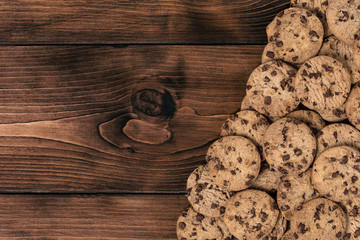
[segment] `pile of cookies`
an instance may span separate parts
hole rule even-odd
[[[187,196],[191,206],[182,213],[177,222],[177,235],[179,240],[201,239],[228,240],[234,239],[245,240],[259,239],[266,240],[289,239],[320,240],[343,239],[360,239],[360,59],[360,0],[292,0],[291,7],[279,13],[267,27],[268,43],[263,52],[262,63],[251,73],[246,86],[246,95],[241,105],[241,111],[229,117],[220,129],[220,138],[209,147],[206,156],[207,164],[200,166],[192,172],[187,181]]]

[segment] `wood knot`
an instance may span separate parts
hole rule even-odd
[[[133,94],[131,99],[134,113],[138,115],[139,119],[152,123],[158,123],[165,122],[173,116],[176,110],[176,105],[171,94],[166,89],[158,90],[148,88],[150,89],[143,89],[138,91]]]

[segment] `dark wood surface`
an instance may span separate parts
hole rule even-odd
[[[128,0],[115,1],[111,0],[75,0],[71,1],[63,0],[48,1],[42,0],[35,1],[31,0],[2,0],[0,6],[1,23],[0,28],[0,43],[53,44],[61,44],[65,43],[78,44],[101,44],[106,43],[110,44],[157,43],[163,44],[168,43],[178,44],[189,43],[193,44],[216,43],[264,43],[266,39],[264,32],[266,26],[276,13],[289,5],[289,0],[267,0],[263,1],[243,0]]]
[[[227,117],[240,109],[240,103],[245,93],[245,84],[250,73],[258,65],[266,39],[265,28],[276,13],[289,5],[289,1],[277,0],[254,1],[194,0],[157,1],[153,0],[119,1],[80,0],[70,1],[21,0],[17,1],[3,0],[0,5],[0,184],[0,239],[153,239],[175,239],[176,220],[182,209],[188,205],[184,196],[186,180],[193,169],[204,162],[204,156],[210,143],[218,138],[220,127]]]
[[[0,239],[34,240],[41,239],[59,239],[63,240],[84,239],[93,239],[112,240],[116,239],[127,240],[141,239],[148,240],[176,240],[175,230],[177,217],[188,204],[185,196],[157,195],[125,195],[121,196],[97,195],[44,195],[0,195]]]

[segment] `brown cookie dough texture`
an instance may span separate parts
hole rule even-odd
[[[177,236],[179,240],[205,240],[209,239],[226,240],[231,240],[232,237],[226,226],[221,218],[211,218],[196,212],[193,208],[189,207],[189,208],[182,212],[180,216],[177,221]]]
[[[248,80],[246,88],[247,88],[246,93],[251,106],[257,111],[267,116],[274,117],[280,117],[285,115],[293,110],[298,106],[299,102],[298,98],[296,96],[293,82],[297,71],[292,67],[280,61],[271,61],[259,66],[253,71]]]
[[[307,171],[298,175],[293,175],[285,176],[281,181],[278,187],[277,196],[277,202],[280,210],[282,214],[286,219],[290,220],[293,214],[299,206],[308,201],[318,197],[319,195],[315,190],[312,184],[311,178],[312,170],[308,169]]]
[[[358,40],[357,40],[355,45],[353,47],[353,59],[354,67],[359,69],[360,67],[360,41]],[[359,79],[359,81],[356,81],[359,82],[360,81]],[[356,83],[356,82],[352,82],[355,83]]]
[[[356,128],[360,130],[360,83],[357,83],[352,89],[349,97],[346,103],[346,114],[351,124],[355,126]]]
[[[250,140],[258,147],[262,146],[262,142],[265,131],[270,124],[269,124],[268,120],[264,116],[257,112],[252,110],[242,110],[230,116],[224,123],[221,128],[220,136],[232,136],[230,135],[244,136]]]
[[[305,8],[315,13],[316,15],[321,21],[323,25],[324,29],[324,36],[328,36],[332,33],[330,33],[326,18],[326,13],[328,5],[328,0],[291,0],[291,5],[292,7],[296,7]]]
[[[254,110],[254,109],[251,104],[249,100],[248,96],[245,95],[241,103],[241,110]]]
[[[303,8],[288,8],[287,10],[281,11],[267,27],[266,31],[269,43],[272,44],[272,48],[275,56],[279,56],[284,61],[298,64],[304,62],[317,54],[322,44],[324,32],[321,21],[315,16],[315,14],[308,10]]]
[[[355,128],[350,125],[342,123],[336,123],[327,126],[317,133],[316,137],[317,141],[318,150],[317,155],[321,154],[325,150],[332,147],[336,146],[345,145],[354,147],[360,150],[360,132]]]
[[[326,126],[326,124],[325,122],[319,114],[313,111],[307,110],[298,110],[292,112],[287,115],[286,116],[286,117],[296,119],[301,121],[307,124],[314,133],[316,133]]]
[[[320,240],[341,239],[345,235],[346,221],[346,216],[344,212],[339,205],[332,201],[324,198],[318,198],[307,202],[297,209],[294,213],[291,219],[290,224],[290,231],[296,239],[301,240],[306,240],[315,239]]]
[[[211,183],[212,181],[212,177],[211,179],[210,174],[207,165],[200,165],[190,174],[187,180],[187,184],[186,188],[187,190],[195,186],[196,184],[201,183],[206,183],[204,182]]]
[[[224,214],[227,200],[229,199],[230,195],[226,188],[222,188],[214,184],[210,175],[207,165],[201,165],[192,172],[188,178],[186,190],[187,190],[188,200],[193,207],[196,211],[210,217],[219,217]]]
[[[264,161],[263,160],[261,169],[259,174],[255,181],[251,187],[255,189],[262,190],[266,192],[274,192],[276,191],[281,179],[282,174],[280,172],[276,171],[273,169],[271,169],[266,161]]]
[[[344,237],[344,240],[349,240],[360,239],[360,199],[351,199],[353,200],[349,200],[343,205],[346,211],[347,220],[347,224],[346,233]]]
[[[345,202],[354,198],[359,198],[360,194],[360,152],[354,148],[347,146],[335,146],[337,147],[330,148],[321,153],[315,161],[313,166],[312,179],[314,186],[322,196],[337,202]]]
[[[284,175],[290,174],[299,174],[307,170],[312,163],[316,152],[316,139],[310,128],[304,123],[296,119],[286,118],[282,118],[269,126],[265,132],[263,149],[265,158],[271,167]]]
[[[355,83],[360,81],[360,71],[358,67],[354,64],[356,52],[355,54],[353,46],[347,44],[339,40],[334,36],[332,35],[325,39],[324,38],[323,44],[318,54],[318,55],[322,55],[331,57],[341,62],[343,65],[349,72],[351,76],[351,80],[352,84],[356,84]]]
[[[340,40],[349,45],[354,45],[356,41],[360,39],[360,0],[334,0],[329,2],[329,4],[326,15],[327,17],[327,21],[330,31]]]
[[[298,71],[296,76],[295,83],[296,93],[302,103],[307,107],[322,113],[325,112],[330,112],[344,104],[350,92],[351,84],[350,75],[340,62],[333,58],[326,56],[318,56],[309,60],[302,65]]]
[[[329,110],[321,111],[318,112],[324,120],[325,120],[329,122],[339,122],[347,119],[347,117],[345,109],[345,103],[339,107],[334,109],[330,111]]]
[[[280,214],[279,213],[278,219],[275,226],[271,232],[270,234],[263,238],[261,239],[264,240],[281,240],[286,230],[287,226],[287,220]]]
[[[230,191],[239,191],[247,188],[251,186],[257,177],[259,173],[261,160],[260,155],[254,143],[244,137],[238,136],[225,136],[214,142],[209,148],[207,152],[206,159],[208,162],[209,171],[214,183],[220,187],[224,187]]]
[[[271,233],[277,222],[279,214],[275,201],[267,193],[256,190],[244,190],[233,195],[229,200],[224,217],[224,221],[229,230],[236,238],[248,240],[257,239],[262,239]]]

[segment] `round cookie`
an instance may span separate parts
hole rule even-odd
[[[322,44],[324,32],[321,21],[315,16],[315,14],[308,10],[303,8],[289,8],[278,13],[272,22],[267,26],[266,31],[268,40],[275,52],[275,56],[279,56],[284,61],[298,64],[304,62],[317,54]]]
[[[329,5],[326,13],[327,21],[330,31],[340,40],[349,45],[354,45],[356,41],[360,39],[360,6],[360,0],[335,0],[333,1],[329,1]]]
[[[275,170],[270,168],[267,162],[263,160],[261,169],[259,174],[255,181],[251,187],[252,188],[260,190],[267,192],[275,192],[277,189],[281,179],[282,174]]]
[[[208,217],[196,212],[193,208],[189,207],[181,214],[177,221],[177,236],[179,240],[205,240],[209,239],[226,240],[230,240],[233,238],[221,218],[212,218]]]
[[[263,238],[261,239],[264,240],[280,240],[284,234],[286,230],[287,226],[287,220],[280,214],[279,213],[278,219],[275,226],[271,232],[270,234]]]
[[[287,118],[291,118],[299,120],[307,124],[314,133],[316,133],[326,126],[326,124],[325,122],[319,114],[313,111],[307,110],[296,110],[298,111],[294,111],[286,115]]]
[[[260,239],[270,234],[272,230],[275,226],[278,219],[279,212],[276,206],[276,202],[266,193],[258,190],[244,190],[233,195],[229,200],[224,217],[224,221],[230,232],[238,239]]]
[[[295,78],[296,70],[292,67],[280,61],[272,61],[260,65],[252,72],[248,80],[246,88],[246,94],[251,106],[257,111],[267,116],[274,117],[280,117],[285,115],[293,110],[298,106],[299,102],[296,96],[293,84]]]
[[[344,212],[338,204],[327,199],[323,198],[317,198],[309,201],[304,204],[295,211],[291,219],[290,224],[290,230],[295,238],[295,239],[302,240],[316,239],[319,240],[340,239],[345,235],[346,221],[346,216]]]
[[[266,131],[264,137],[264,143],[263,148],[265,159],[269,163],[270,167],[278,171],[283,175],[292,174],[299,174],[307,170],[312,163],[316,152],[316,139],[310,128],[304,123],[296,119],[286,118],[282,118],[269,126]]]
[[[331,124],[325,127],[316,135],[317,141],[318,150],[317,155],[321,154],[325,150],[332,147],[336,146],[345,145],[354,147],[360,150],[360,132],[355,128],[350,125],[342,123],[334,123],[336,124]]]
[[[228,136],[232,135],[243,136],[247,138],[253,142],[257,147],[261,147],[264,133],[268,126],[270,125],[268,121],[264,116],[257,112],[252,110],[242,110],[230,116],[224,123],[221,128],[220,136]]]
[[[277,196],[277,202],[280,210],[282,214],[286,219],[290,220],[292,216],[296,209],[302,205],[302,204],[319,196],[315,190],[312,184],[311,179],[312,170],[308,169],[307,171],[298,175],[294,175],[286,176],[282,179],[278,187]]]
[[[251,186],[257,177],[259,173],[261,160],[260,155],[254,143],[244,137],[238,136],[225,136],[214,142],[209,148],[207,152],[206,159],[208,162],[209,171],[214,183],[219,186],[226,188],[230,191],[239,191],[247,188]]]
[[[328,0],[291,0],[291,5],[292,7],[296,7],[305,8],[315,13],[322,23],[324,28],[324,36],[328,36],[331,34],[328,27],[326,17],[326,12],[328,5]]]
[[[349,97],[347,101],[345,106],[346,108],[346,114],[351,124],[355,126],[356,128],[360,130],[360,83],[357,83],[352,89]]]
[[[312,177],[313,185],[322,196],[337,202],[344,202],[350,199],[357,198],[360,196],[360,180],[359,182],[360,174],[360,152],[354,148],[347,146],[336,146],[331,148],[330,148],[321,153],[315,161],[313,166]]]
[[[329,122],[339,122],[347,119],[347,117],[345,109],[345,103],[339,107],[334,109],[330,111],[322,111],[324,112],[318,111],[318,112],[323,119]]]
[[[344,104],[350,92],[351,84],[350,75],[340,62],[333,58],[326,56],[318,56],[309,60],[302,65],[296,74],[295,83],[296,92],[297,96],[304,105],[309,108],[321,112],[329,112],[339,107]]]
[[[341,62],[343,65],[349,72],[351,76],[351,80],[352,84],[356,84],[355,83],[360,81],[360,71],[358,67],[354,64],[355,60],[355,56],[356,54],[353,48],[353,46],[345,44],[345,43],[337,39],[335,36],[332,35],[325,39],[324,38],[323,44],[318,54],[319,55],[323,55],[331,57]]]

